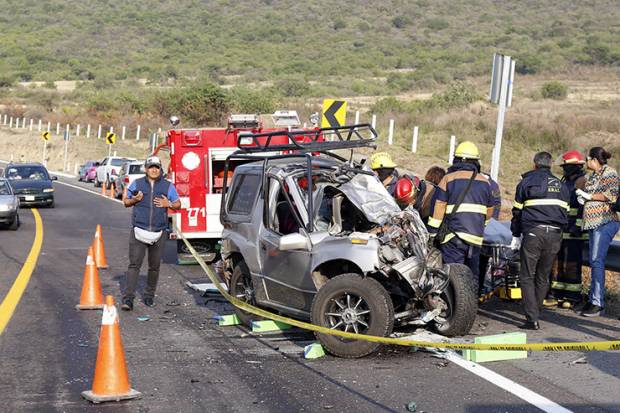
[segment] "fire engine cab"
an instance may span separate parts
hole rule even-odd
[[[221,193],[223,188],[226,158],[237,150],[240,144],[252,145],[252,139],[249,135],[300,127],[299,117],[295,111],[278,111],[272,115],[274,127],[264,128],[260,115],[231,115],[225,128],[175,129],[179,122],[178,118],[172,116],[171,121],[174,128],[166,132],[166,142],[158,148],[167,147],[170,155],[170,163],[168,177],[175,185],[181,200],[182,209],[170,215],[173,222],[171,238],[178,238],[177,225],[185,237],[207,262],[212,262],[218,258],[219,243],[223,229],[220,220]],[[178,260],[180,264],[193,262],[183,242],[177,239]],[[235,167],[247,161],[240,160],[229,163],[227,184],[229,184]],[[272,142],[286,144],[287,136],[281,136],[282,142]],[[248,136],[248,142],[244,142],[244,134]],[[308,130],[319,130],[315,125]]]

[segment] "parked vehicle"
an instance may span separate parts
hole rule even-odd
[[[171,238],[177,238],[176,227],[180,228],[184,235],[207,262],[216,261],[218,256],[218,245],[221,239],[222,231],[219,215],[224,178],[224,169],[226,157],[236,151],[238,142],[252,138],[243,138],[247,134],[286,129],[290,127],[300,127],[300,122],[297,113],[293,111],[280,111],[271,116],[277,128],[264,128],[262,120],[258,115],[236,114],[229,116],[227,127],[196,129],[170,129],[166,135],[166,142],[157,149],[167,148],[170,153],[170,164],[168,177],[174,184],[182,201],[182,209],[171,216],[174,223]],[[177,241],[179,262],[190,262],[191,257],[183,242]],[[235,167],[245,162],[241,160],[230,161],[228,170],[231,175]],[[286,136],[274,137],[273,144],[285,144]],[[178,118],[173,118],[173,126],[178,125]],[[310,130],[317,131],[313,126]]]
[[[41,163],[11,163],[5,168],[4,177],[9,181],[14,192],[19,198],[21,206],[46,206],[50,208],[54,208],[54,189],[51,181],[57,180],[57,176],[50,176],[46,168]]]
[[[103,184],[105,184],[106,189],[110,189],[111,185],[115,182],[121,167],[125,162],[130,161],[134,161],[135,158],[112,156],[106,157],[101,161],[96,169],[96,175],[94,183],[96,187],[100,187]]]
[[[99,162],[95,161],[87,161],[85,164],[80,166],[78,174],[78,180],[80,181],[89,182],[93,181],[96,174],[96,169],[99,165]]]
[[[119,199],[121,198],[126,188],[136,179],[145,176],[144,164],[144,160],[139,160],[137,161],[131,161],[125,162],[121,168],[116,181],[115,188],[115,197]]]
[[[8,226],[12,230],[17,230],[20,224],[18,211],[20,203],[19,198],[15,195],[11,186],[7,180],[3,178],[0,178],[0,224]]]
[[[231,294],[247,302],[333,330],[381,336],[391,335],[394,326],[427,326],[446,336],[467,334],[473,325],[477,310],[477,283],[468,267],[458,264],[443,265],[440,253],[430,245],[428,233],[417,212],[412,209],[402,211],[371,171],[329,151],[374,146],[376,134],[370,124],[335,128],[328,142],[317,142],[305,132],[280,132],[253,134],[253,142],[267,142],[254,148],[240,146],[240,152],[227,158],[227,166],[239,161],[255,161],[236,166],[229,191],[225,190],[221,208],[221,219],[223,226],[222,257],[225,261],[225,278]],[[364,356],[376,350],[379,344],[316,333],[324,349],[337,356],[351,358]],[[286,135],[289,145],[268,145],[277,134]],[[252,315],[237,309],[238,317],[247,323],[253,319]],[[281,155],[266,155],[276,149],[300,152]],[[322,129],[324,135],[330,130]]]

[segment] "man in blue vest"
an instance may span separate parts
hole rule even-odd
[[[177,192],[173,184],[163,178],[161,160],[154,155],[145,160],[145,176],[137,179],[128,187],[127,195],[123,200],[125,207],[133,207],[132,222],[129,244],[129,264],[127,272],[126,285],[121,307],[125,311],[133,311],[133,302],[137,285],[139,273],[145,254],[148,250],[148,268],[147,285],[143,295],[144,304],[150,307],[154,306],[154,297],[158,279],[161,258],[166,238],[165,232],[168,228],[168,209],[177,210],[181,208],[181,203]]]

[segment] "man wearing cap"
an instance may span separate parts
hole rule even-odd
[[[129,241],[129,264],[126,279],[126,284],[121,307],[125,311],[133,311],[133,302],[137,285],[139,273],[146,251],[148,251],[148,270],[147,283],[143,296],[144,304],[150,307],[154,305],[154,297],[158,279],[161,258],[166,238],[165,232],[168,227],[167,209],[177,210],[181,208],[181,203],[177,192],[173,184],[163,178],[161,160],[154,155],[145,160],[145,176],[137,179],[128,187],[127,194],[123,201],[125,207],[134,207],[132,215],[132,228]]]

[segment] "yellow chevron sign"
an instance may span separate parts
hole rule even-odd
[[[116,139],[116,134],[112,132],[108,132],[106,135],[106,143],[110,145],[115,143]]]
[[[337,127],[345,125],[346,119],[346,101],[340,100],[328,99],[323,100],[321,128],[332,127]]]
[[[42,139],[46,141],[50,140],[51,136],[51,133],[48,131],[46,131],[41,134]]]

